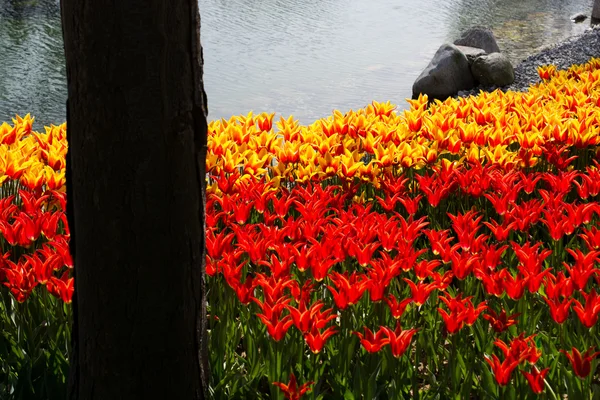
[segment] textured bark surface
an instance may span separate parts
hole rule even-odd
[[[69,395],[71,399],[203,399],[208,375],[205,336],[204,241],[204,173],[207,127],[197,0],[61,0],[68,82],[68,117],[69,151],[67,172],[68,212],[76,272],[75,319]]]

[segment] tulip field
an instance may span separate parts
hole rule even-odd
[[[393,104],[374,102],[361,110],[334,113],[305,127],[292,117],[275,120],[274,114],[251,114],[210,122],[207,161],[206,228],[209,351],[211,371],[210,396],[216,399],[600,399],[600,337],[598,333],[600,270],[600,59],[559,72],[551,65],[538,68],[542,82],[523,93],[496,91],[447,101],[408,100],[410,108],[399,112]],[[65,216],[64,160],[67,149],[65,125],[48,127],[44,133],[33,132],[29,115],[0,126],[0,248],[0,300],[0,399],[36,392],[51,397],[64,392],[68,366],[73,264],[68,251],[69,232]]]

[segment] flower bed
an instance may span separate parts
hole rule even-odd
[[[0,398],[65,398],[68,367],[68,352],[70,341],[71,299],[73,291],[73,279],[69,276],[73,265],[68,247],[69,233],[65,213],[66,202],[64,169],[67,147],[65,125],[48,127],[44,133],[32,132],[33,119],[28,115],[24,118],[17,117],[11,125],[4,123],[0,127],[0,244],[2,255],[0,259],[0,281],[3,285],[0,291]]]
[[[409,101],[411,108],[398,114],[392,104],[374,102],[364,109],[335,114],[304,127],[291,117],[274,123],[274,114],[246,115],[209,124],[206,219],[211,391],[214,398],[430,398],[528,398],[541,393],[550,398],[588,398],[600,389],[595,350],[600,344],[597,329],[600,306],[598,295],[600,251],[600,170],[598,166],[600,103],[600,60],[558,72],[551,66],[538,69],[543,82],[526,93],[494,92],[429,104],[425,97]],[[0,322],[7,345],[0,349],[0,398],[30,393],[53,395],[64,390],[68,353],[72,262],[69,256],[64,187],[65,126],[47,128],[43,135],[32,131],[29,116],[0,126],[1,187],[0,227],[2,248]]]
[[[523,398],[544,392],[550,397],[588,398],[598,387],[598,373],[592,368],[599,340],[596,331],[600,302],[596,293],[600,243],[598,194],[600,173],[597,163],[600,59],[588,64],[560,72],[551,67],[539,68],[544,82],[527,93],[482,93],[476,97],[449,100],[428,105],[425,97],[410,102],[412,108],[399,114],[390,103],[374,103],[367,108],[334,115],[304,127],[292,119],[281,119],[273,130],[273,114],[248,115],[210,123],[207,210],[207,272],[209,279],[210,328],[215,397],[249,397],[269,391],[272,399],[284,392],[291,398],[312,389],[312,398],[476,398]]]

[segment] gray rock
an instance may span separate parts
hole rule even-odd
[[[501,52],[498,46],[493,32],[488,28],[477,26],[466,30],[454,43],[456,45],[474,47],[483,49],[487,53]]]
[[[420,93],[427,94],[431,100],[433,98],[442,100],[457,93],[460,90],[464,90],[473,88],[475,84],[469,65],[467,58],[456,46],[446,43],[440,47],[429,64],[416,80],[413,85],[413,97],[417,98]]]
[[[505,86],[514,82],[515,76],[513,67],[508,58],[503,54],[497,52],[477,57],[471,66],[471,71],[475,79],[483,86]]]
[[[469,63],[469,65],[471,65],[477,57],[486,54],[485,50],[478,48],[474,47],[464,46],[457,45],[456,47],[464,54],[465,54]]]
[[[587,15],[583,13],[579,13],[570,17],[571,20],[576,23],[580,23],[587,19]]]

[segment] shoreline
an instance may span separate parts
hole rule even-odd
[[[505,92],[510,90],[515,91],[525,91],[531,86],[541,82],[540,78],[537,71],[537,67],[550,64],[555,65],[558,70],[567,69],[573,65],[585,63],[595,57],[600,57],[600,25],[595,25],[586,30],[583,34],[571,37],[561,42],[550,44],[539,51],[529,56],[514,67],[515,76],[515,80],[512,84],[501,87],[485,87],[480,85],[470,90],[460,91],[455,97],[466,97],[472,95],[477,95],[481,91],[489,92],[494,90],[499,89]]]

